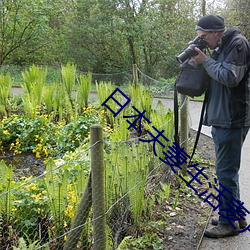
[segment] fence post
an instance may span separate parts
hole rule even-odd
[[[181,106],[180,113],[180,146],[184,148],[185,152],[187,152],[188,140],[188,133],[189,129],[188,120],[188,102],[189,100],[187,96],[182,94],[180,96],[180,108]],[[185,175],[187,174],[187,164],[183,164],[182,170],[182,174]]]
[[[93,229],[94,239],[93,250],[106,250],[106,227],[105,204],[104,181],[104,160],[103,137],[103,133],[102,126],[98,124],[90,126],[91,147],[91,158],[92,192],[93,217]]]
[[[72,224],[70,232],[67,237],[67,239],[64,245],[63,250],[68,250],[75,249],[77,248],[77,244],[81,236],[83,230],[83,226],[85,223],[88,217],[91,206],[91,197],[92,199],[91,192],[91,176],[89,176],[89,178],[80,202],[78,208],[77,212]]]
[[[134,85],[137,85],[138,83],[138,74],[137,65],[135,64],[133,64],[133,81]]]

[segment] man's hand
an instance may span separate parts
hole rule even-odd
[[[195,49],[198,54],[197,56],[192,57],[196,62],[198,64],[203,64],[203,63],[207,56],[198,48],[196,46]]]

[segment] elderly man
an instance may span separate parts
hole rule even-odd
[[[221,16],[208,15],[201,18],[198,22],[195,28],[197,35],[204,39],[208,46],[213,52],[211,57],[207,56],[201,50],[195,48],[199,55],[193,57],[197,64],[202,64],[210,77],[211,78],[208,91],[208,99],[204,121],[204,125],[212,126],[212,135],[215,146],[216,160],[216,174],[220,184],[220,191],[221,191],[219,203],[219,218],[213,218],[211,223],[215,226],[205,231],[206,237],[219,238],[229,236],[237,235],[239,227],[244,229],[247,225],[245,218],[246,213],[243,210],[235,209],[240,205],[239,174],[242,146],[248,132],[250,124],[250,81],[249,76],[250,66],[250,48],[249,43],[237,27],[232,27],[227,30],[225,29],[224,20]],[[231,208],[234,207],[235,211]]]

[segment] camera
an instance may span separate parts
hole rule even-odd
[[[206,48],[207,48],[207,44],[201,37],[197,36],[190,44],[181,54],[177,56],[177,59],[179,63],[182,63],[187,60],[187,59],[196,55],[198,55],[199,54],[195,51],[195,47],[200,48],[198,49],[202,50]]]

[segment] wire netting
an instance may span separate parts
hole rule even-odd
[[[2,157],[3,161],[0,162],[0,212],[0,249],[40,249],[92,249],[94,244],[93,233],[93,224],[101,218],[93,219],[92,200],[91,194],[94,187],[91,183],[91,171],[90,152],[92,147],[82,146],[71,154],[67,154],[61,159],[56,160],[48,159],[44,164],[40,163],[28,170],[26,176],[17,176],[17,170],[7,163],[7,157]],[[155,147],[153,143],[144,142],[151,139],[147,135],[141,136],[131,134],[129,139],[124,134],[124,140],[119,140],[115,137],[111,140],[104,138],[105,162],[105,191],[106,243],[109,249],[116,249],[130,237],[134,237],[146,233],[138,227],[144,221],[152,219],[155,215],[154,206],[156,201],[162,198],[162,183],[168,184],[172,177],[171,169],[160,161],[162,146]],[[167,146],[173,144],[173,113],[164,122],[158,124],[158,129],[168,131],[168,143],[162,143]],[[142,84],[152,87],[164,83],[153,79],[140,71]],[[95,81],[113,81],[112,75],[94,75]],[[172,92],[172,84],[167,85],[164,91]],[[187,104],[187,97],[180,107],[180,111]],[[71,236],[71,243],[66,247],[66,242]],[[120,79],[129,79],[127,73]],[[119,75],[113,74],[117,81]],[[31,166],[24,166],[28,169]],[[29,176],[31,170],[33,174]]]

